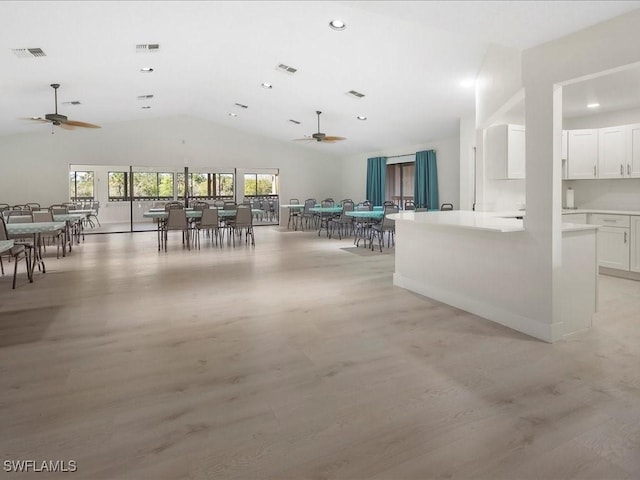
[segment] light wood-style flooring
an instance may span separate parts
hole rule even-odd
[[[488,321],[393,286],[394,251],[369,253],[362,247],[354,253],[351,239],[329,239],[314,232],[287,232],[274,227],[258,227],[255,247],[217,248],[203,241],[201,251],[186,251],[173,231],[167,253],[157,251],[155,233],[91,235],[64,260],[48,254],[46,275],[37,273],[31,286],[21,274],[18,288],[12,292],[10,273],[0,279],[0,460],[76,460],[78,470],[72,474],[2,474],[2,478],[149,479],[538,479],[640,479],[640,282],[601,276],[600,309],[593,328],[551,346]]]

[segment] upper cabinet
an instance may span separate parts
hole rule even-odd
[[[601,179],[640,178],[640,124],[633,124],[597,129],[573,130],[567,130],[567,152],[566,156],[567,172],[565,179]]]
[[[497,125],[490,127],[486,130],[485,145],[485,155],[487,168],[490,178],[497,179],[525,179],[525,127],[520,125],[504,124],[506,125]]]
[[[631,145],[631,151],[629,159],[628,174],[629,177],[637,178],[640,177],[640,124],[633,124],[629,126],[629,133],[628,133]]]
[[[597,178],[598,148],[598,129],[586,129],[584,130],[568,130],[567,179],[592,179]]]
[[[629,139],[629,126],[618,126],[616,127],[603,128],[598,130],[598,142],[599,146],[598,153],[598,178],[625,178],[629,169],[630,146]]]

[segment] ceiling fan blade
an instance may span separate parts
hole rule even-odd
[[[64,123],[60,123],[58,126],[66,130],[75,130],[75,126],[71,125],[73,124]]]
[[[325,142],[333,142],[343,140],[347,139],[345,137],[335,136],[325,136],[324,139]]]
[[[61,125],[65,125],[63,124],[69,125],[73,127],[96,128],[101,128],[100,126],[84,122],[77,121],[71,120],[65,120],[67,121],[61,123]]]

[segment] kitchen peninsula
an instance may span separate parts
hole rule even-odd
[[[560,339],[567,335],[590,327],[597,300],[597,273],[596,236],[598,225],[562,224],[562,256],[556,276],[561,292],[553,308],[559,313],[560,323],[550,324],[540,319],[540,300],[534,285],[530,284],[527,269],[535,268],[535,261],[526,257],[531,250],[532,239],[523,225],[523,212],[493,212],[448,211],[444,212],[406,212],[390,215],[396,222],[396,248],[394,284],[401,287],[483,317],[542,340],[552,342]]]

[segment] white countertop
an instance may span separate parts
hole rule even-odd
[[[634,211],[612,210],[590,209],[563,209],[562,212],[564,214],[574,214],[587,213],[610,214],[627,215],[636,216],[640,216],[640,211]]]
[[[397,221],[410,221],[426,225],[498,232],[502,233],[519,232],[524,231],[523,220],[516,218],[525,216],[525,211],[487,212],[481,212],[458,210],[451,211],[422,212],[406,211],[387,216]],[[590,225],[567,223],[563,223],[562,228],[563,232],[574,231],[593,230],[597,229],[598,225]]]

